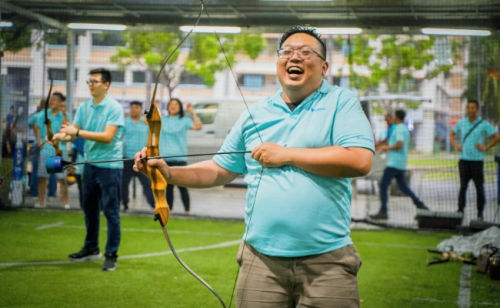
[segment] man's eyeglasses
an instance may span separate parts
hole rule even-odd
[[[89,85],[96,85],[94,84],[102,83],[102,81],[96,80],[88,80],[85,82]]]
[[[290,47],[285,47],[277,50],[278,57],[282,59],[287,59],[292,57],[295,52],[297,52],[300,58],[307,60],[308,60],[315,54],[321,59],[326,62],[326,59],[320,54],[314,50],[310,47],[306,46],[301,47],[294,48]]]

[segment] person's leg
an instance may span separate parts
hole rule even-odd
[[[471,179],[469,161],[459,160],[459,166],[460,186],[458,200],[458,211],[460,212],[464,212],[465,207],[466,203],[466,192],[469,180]]]
[[[116,256],[119,246],[121,237],[120,226],[120,193],[122,177],[122,169],[99,168],[99,174],[96,178],[101,191],[100,196],[100,200],[104,215],[107,220],[107,238],[106,249],[105,251],[107,256]]]
[[[66,181],[67,180],[60,179],[58,180],[60,189],[61,197],[61,201],[64,208],[69,208],[68,187]]]
[[[84,215],[86,228],[86,234],[84,246],[90,249],[98,249],[99,220],[99,202],[100,188],[97,184],[96,179],[96,174],[95,170],[97,167],[85,164],[82,183],[83,197],[82,195]]]
[[[293,277],[292,272],[291,265],[296,258],[279,258],[266,256],[259,253],[248,244],[242,243],[237,254],[237,261],[240,267],[237,283],[236,298],[236,307],[241,308],[252,308],[256,307],[263,308],[290,308],[294,307],[293,298],[292,281],[286,277]]]
[[[168,205],[171,211],[173,208],[173,200],[174,202],[173,190],[174,186],[171,184],[167,184],[166,193],[166,198]]]
[[[79,198],[79,204],[80,208],[83,208],[83,199],[82,182],[82,178],[81,174],[75,174],[76,181],[77,183]]]
[[[380,193],[381,207],[379,212],[383,213],[387,213],[388,209],[387,207],[388,197],[388,190],[390,183],[392,180],[395,174],[395,168],[387,167],[385,167],[383,175],[380,184]]]
[[[56,196],[57,188],[57,182],[56,175],[54,174],[50,174],[49,178],[48,189],[48,196],[50,197],[54,197]],[[44,165],[45,163],[41,164]]]
[[[132,168],[133,167],[134,161],[133,160],[129,161],[124,161],[123,177],[122,178],[121,197],[125,212],[128,208],[129,198],[129,187],[130,181],[132,178],[134,172]]]
[[[40,153],[39,158],[39,162],[40,162],[37,169],[38,179],[38,187],[37,191],[38,197],[38,205],[42,207],[45,206],[46,197],[47,189],[47,183],[49,176],[45,167],[44,164],[46,157]]]
[[[472,179],[474,183],[476,189],[477,207],[478,212],[477,214],[479,219],[483,219],[483,213],[485,204],[484,181],[484,165],[483,161],[472,162],[472,169],[471,171],[472,175]]]
[[[38,195],[38,204],[43,207],[44,205],[45,207],[45,199],[47,183],[47,178],[39,177],[38,180],[38,187],[37,191]]]
[[[141,173],[137,173],[137,176],[141,184],[143,189],[143,193],[149,205],[153,208],[155,208],[155,201],[151,186],[151,182],[147,176]]]
[[[402,192],[410,197],[415,205],[419,208],[426,208],[422,201],[418,198],[408,186],[406,182],[405,175],[405,171],[396,169],[395,177],[398,185],[399,187]]]
[[[294,291],[294,295],[296,307],[360,307],[360,302],[358,288],[357,274],[361,265],[361,259],[353,245],[349,245],[323,254],[301,258],[297,258],[293,270],[296,280]]]
[[[186,187],[178,186],[181,196],[181,197],[186,214],[189,214],[190,210],[190,199],[189,195],[188,190]]]
[[[33,154],[32,155],[32,171],[30,177],[30,195],[34,197],[39,195],[38,194],[38,175],[39,155],[40,150],[34,150]]]

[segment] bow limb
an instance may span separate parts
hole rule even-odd
[[[48,112],[48,108],[52,90],[53,86],[53,79],[51,79],[50,87],[49,90],[45,103],[44,113],[45,117],[44,123],[46,127],[46,136],[49,141],[52,141],[52,139],[54,135],[52,131],[51,124],[51,120],[49,119]],[[62,158],[62,151],[59,147],[59,146],[58,142],[52,142],[56,152],[56,156],[61,156]]]

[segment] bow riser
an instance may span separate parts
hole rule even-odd
[[[167,224],[169,216],[169,208],[165,196],[165,191],[167,186],[167,182],[164,178],[159,170],[151,168],[146,163],[147,172],[151,179],[151,187],[156,203],[154,213],[155,219],[159,220],[160,224],[163,226]],[[151,106],[151,110],[147,117],[147,122],[149,127],[149,131],[147,147],[147,156],[159,156],[159,141],[161,129],[161,116],[159,111],[154,102]]]

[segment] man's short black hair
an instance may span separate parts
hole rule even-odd
[[[404,120],[406,116],[406,112],[402,109],[399,109],[395,111],[395,116],[399,119],[403,121]]]
[[[89,72],[89,75],[96,74],[101,74],[101,80],[103,83],[108,82],[111,84],[111,75],[110,71],[104,68],[96,68],[98,69],[94,69]]]
[[[131,100],[130,105],[139,105],[142,109],[142,102],[135,100],[133,101],[132,102]]]
[[[479,107],[479,102],[477,100],[473,99],[468,99],[467,104],[471,103],[475,104],[478,109],[479,109],[480,105]]]
[[[55,92],[51,95],[56,96],[58,96],[61,101],[65,101],[66,99],[66,97],[60,92]]]
[[[298,33],[304,33],[309,35],[313,37],[320,43],[321,47],[321,52],[322,56],[326,58],[326,46],[325,42],[321,39],[321,34],[317,33],[316,28],[306,25],[302,25],[304,26],[295,26],[284,32],[279,41],[279,45],[278,48],[281,48],[283,43],[291,36]]]

